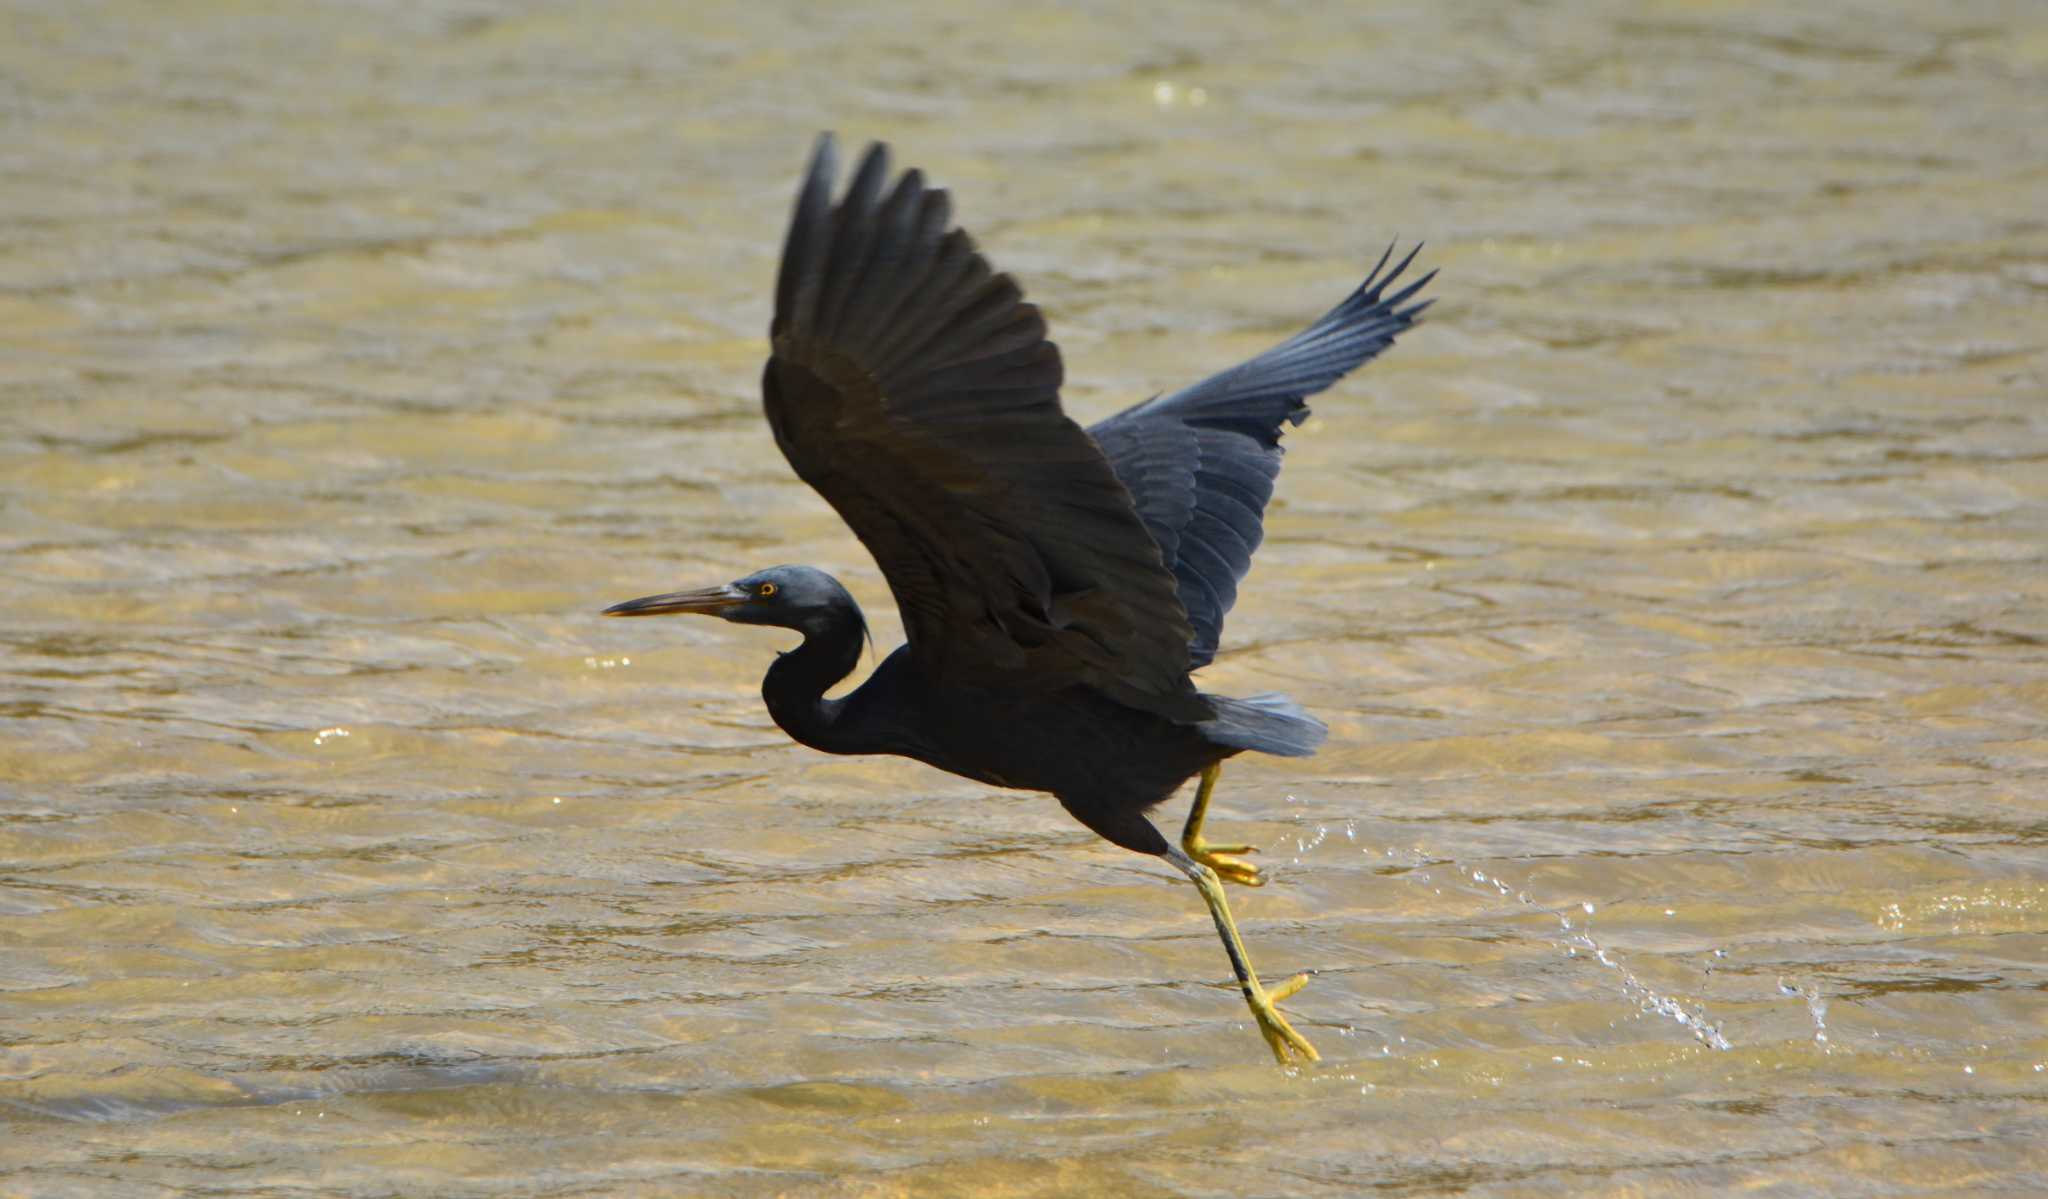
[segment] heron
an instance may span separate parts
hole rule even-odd
[[[836,510],[874,558],[900,610],[906,640],[843,698],[825,695],[855,671],[868,626],[859,605],[840,581],[813,566],[778,565],[721,585],[631,599],[604,609],[612,617],[697,614],[798,632],[802,642],[769,665],[761,689],[771,719],[795,741],[823,753],[900,755],[993,787],[1050,793],[1079,823],[1121,848],[1166,859],[1199,889],[1258,1028],[1281,1066],[1320,1057],[1278,1007],[1308,983],[1306,973],[1269,988],[1254,971],[1222,886],[1264,882],[1249,845],[1210,843],[1204,825],[1224,760],[1244,752],[1307,757],[1325,740],[1327,726],[1280,693],[1237,698],[1199,691],[1190,676],[1217,655],[1224,619],[1262,539],[1264,513],[1282,462],[1282,429],[1308,417],[1306,401],[1385,349],[1432,303],[1413,300],[1435,271],[1391,291],[1421,246],[1387,269],[1392,244],[1362,284],[1309,328],[1256,357],[1186,388],[1146,400],[1083,430],[1061,408],[1062,358],[1039,311],[953,221],[950,195],[913,168],[891,178],[889,147],[870,143],[837,203],[838,144],[827,132],[813,146],[782,249],[762,388],[767,422],[787,463]],[[1146,817],[1193,779],[1199,780],[1177,844]]]

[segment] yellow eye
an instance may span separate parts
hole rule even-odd
[[[773,582],[762,582],[757,589],[757,596],[761,598],[768,598],[774,596],[777,592],[778,588]]]

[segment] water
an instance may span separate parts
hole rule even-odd
[[[2031,1194],[2047,1190],[2046,656],[2048,141],[2024,115],[2048,75],[2048,20],[2013,6],[1196,9],[1167,24],[1120,9],[723,10],[647,4],[305,7],[100,3],[10,9],[0,65],[0,1194],[957,1195]],[[1250,1028],[1201,904],[1167,868],[1096,842],[1045,798],[994,792],[902,762],[825,759],[786,743],[755,694],[779,635],[698,621],[603,622],[605,603],[791,560],[833,568],[866,604],[885,652],[900,632],[873,565],[773,450],[755,396],[776,238],[812,132],[885,137],[955,191],[960,217],[1048,311],[1084,418],[1238,360],[1315,317],[1397,236],[1427,238],[1439,306],[1296,434],[1262,551],[1207,687],[1292,692],[1334,728],[1315,760],[1233,762],[1211,813],[1212,836],[1263,843],[1272,885],[1233,896],[1254,960],[1268,977],[1317,972],[1289,1009],[1326,1061],[1283,1073]]]

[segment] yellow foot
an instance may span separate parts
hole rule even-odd
[[[1260,1031],[1280,1064],[1284,1066],[1292,1064],[1289,1056],[1290,1050],[1308,1062],[1320,1061],[1320,1056],[1311,1044],[1294,1029],[1277,1007],[1277,1003],[1294,995],[1307,985],[1310,976],[1302,973],[1269,991],[1256,987],[1247,994],[1247,1001],[1258,1023]]]
[[[1236,855],[1256,853],[1258,847],[1244,844],[1210,845],[1198,834],[1183,837],[1182,846],[1188,856],[1196,861],[1211,868],[1223,880],[1253,887],[1264,885],[1264,880],[1257,865]]]

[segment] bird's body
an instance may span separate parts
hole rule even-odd
[[[777,658],[764,681],[763,696],[777,724],[803,745],[832,754],[896,754],[993,786],[1051,793],[1082,823],[1124,849],[1164,855],[1168,842],[1142,814],[1169,798],[1189,779],[1245,747],[1231,743],[1256,735],[1258,708],[1223,697],[1207,697],[1223,709],[1215,720],[1189,724],[1128,707],[1085,685],[1069,685],[1048,693],[1021,693],[1009,687],[946,683],[929,678],[905,647],[890,654],[859,687],[839,701],[822,696],[854,668],[862,631],[857,625],[827,630]]]
[[[720,587],[648,597],[608,608],[614,616],[693,611],[797,630],[805,640],[770,666],[762,690],[772,718],[797,741],[826,753],[902,755],[989,785],[1052,793],[1079,821],[1118,846],[1169,859],[1202,890],[1250,1007],[1276,1055],[1317,1056],[1274,1007],[1306,978],[1266,991],[1250,968],[1218,881],[1260,882],[1243,846],[1208,846],[1200,830],[1220,762],[1243,751],[1312,754],[1326,730],[1291,701],[1273,694],[1241,699],[1200,693],[1189,676],[1217,653],[1222,623],[1262,536],[1263,513],[1281,462],[1281,427],[1306,417],[1305,400],[1391,343],[1427,304],[1403,306],[1430,276],[1383,296],[1409,260],[1374,275],[1314,326],[1258,358],[1181,391],[1149,400],[1084,431],[1063,416],[1056,397],[1063,366],[1037,311],[952,228],[947,198],[911,170],[888,189],[886,151],[871,147],[841,202],[831,203],[835,151],[828,135],[814,154],[785,246],[763,387],[769,424],[792,467],[838,509],[884,569],[910,639],[843,699],[824,695],[856,668],[867,626],[855,601],[834,578],[809,566],[778,566]],[[1203,779],[1179,845],[1169,842],[1144,815],[1197,775]]]

